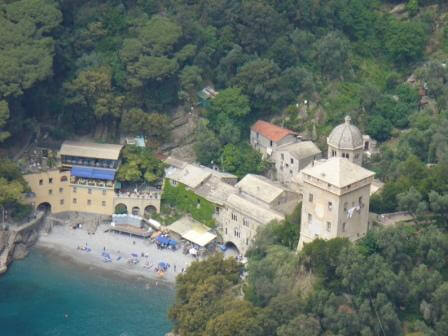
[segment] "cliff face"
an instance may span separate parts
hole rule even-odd
[[[30,222],[22,225],[18,227],[7,230],[0,230],[0,274],[6,272],[8,266],[13,260],[25,258],[28,254],[28,249],[38,240],[38,230],[44,217],[44,213],[40,213],[37,217]]]

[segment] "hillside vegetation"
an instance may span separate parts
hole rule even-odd
[[[267,167],[246,144],[249,125],[258,118],[273,119],[282,125],[303,133],[325,148],[325,139],[332,127],[341,122],[347,113],[368,134],[385,144],[381,155],[373,159],[369,166],[393,184],[388,187],[394,201],[379,197],[374,203],[374,208],[392,210],[404,208],[398,204],[397,195],[409,189],[410,183],[395,180],[401,174],[403,162],[411,156],[417,164],[446,164],[448,151],[447,136],[448,70],[447,65],[448,43],[447,4],[441,0],[331,0],[325,1],[303,0],[202,0],[192,1],[170,0],[163,1],[143,0],[7,0],[0,5],[0,139],[7,149],[25,134],[34,133],[37,127],[44,125],[53,139],[60,139],[89,134],[111,141],[120,134],[145,134],[155,146],[169,140],[171,113],[180,106],[201,116],[194,148],[199,161],[204,164],[217,163],[240,176],[248,172],[262,173]],[[198,89],[211,84],[221,93],[206,109],[198,107]],[[429,189],[417,183],[415,187],[423,202],[419,209],[430,207]],[[443,198],[446,188],[434,190]]]

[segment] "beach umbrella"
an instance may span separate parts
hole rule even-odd
[[[131,256],[137,258],[138,256],[138,254],[134,253],[132,253]]]

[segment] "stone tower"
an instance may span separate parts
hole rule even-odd
[[[334,128],[327,139],[328,149],[328,158],[337,157],[345,158],[354,163],[362,166],[363,144],[363,138],[359,129],[355,126],[351,124],[351,118],[346,115],[344,123],[339,125]]]
[[[328,239],[339,237],[344,237],[354,241],[364,236],[368,229],[368,222],[370,187],[374,173],[342,157],[336,157],[326,160],[316,161],[314,166],[309,166],[302,171],[303,185],[303,194],[300,238],[298,247],[299,251],[305,244],[317,238]]]

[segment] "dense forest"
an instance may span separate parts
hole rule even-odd
[[[380,335],[439,336],[448,334],[448,237],[446,227],[430,226],[405,226],[369,232],[367,236],[355,245],[340,237],[326,242],[318,239],[308,245],[298,254],[286,246],[283,238],[289,224],[273,223],[258,234],[256,244],[248,253],[247,276],[246,281],[242,282],[243,266],[232,258],[224,259],[218,255],[205,261],[192,263],[185,274],[178,275],[176,303],[170,310],[170,316],[174,321],[176,330],[180,335],[249,336],[309,336],[352,335],[369,336]]]
[[[447,79],[448,29],[445,1],[439,0],[330,0],[326,1],[300,0],[275,1],[271,0],[165,0],[5,0],[0,5],[0,140],[5,148],[12,148],[29,135],[42,128],[55,140],[88,135],[104,141],[116,141],[120,133],[146,135],[155,148],[170,138],[171,116],[180,107],[199,116],[194,147],[197,158],[203,164],[217,163],[226,170],[241,176],[249,172],[262,173],[268,166],[247,144],[248,126],[258,118],[271,119],[314,140],[324,149],[326,136],[348,113],[359,127],[381,143],[381,152],[366,164],[387,182],[385,190],[372,201],[373,210],[378,212],[409,208],[422,213],[431,208],[444,210],[448,206],[446,175],[448,155],[447,113],[448,95]],[[205,108],[198,106],[197,92],[206,85],[212,85],[220,94]]]

